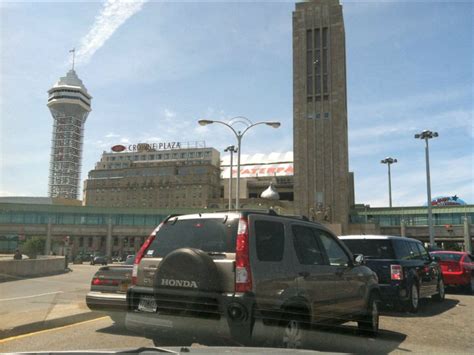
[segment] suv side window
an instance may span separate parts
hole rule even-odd
[[[418,243],[416,243],[417,246],[420,252],[421,258],[422,259],[426,261],[431,261],[431,259],[428,253],[422,244]]]
[[[413,242],[409,242],[408,244],[410,249],[411,258],[409,259],[416,260],[421,260],[424,258],[422,258],[420,250],[417,247],[417,243]]]
[[[394,246],[396,251],[397,259],[406,260],[412,259],[411,258],[411,251],[407,242],[402,240],[393,240],[392,242]]]
[[[322,243],[328,257],[330,265],[335,266],[349,266],[349,258],[345,252],[332,236],[323,231],[318,231],[320,239]]]
[[[284,226],[282,223],[262,220],[257,220],[255,223],[256,247],[258,261],[274,262],[281,261],[283,257],[284,247]]]
[[[300,264],[305,265],[325,265],[324,253],[316,235],[313,232],[311,228],[299,225],[292,225],[292,232],[294,237],[293,242],[296,254]]]

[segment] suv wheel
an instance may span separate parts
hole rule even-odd
[[[433,298],[436,301],[440,302],[444,301],[445,297],[445,288],[444,283],[442,278],[440,277],[438,280],[437,290],[437,294],[433,295],[432,299]]]
[[[406,304],[405,307],[408,312],[415,313],[418,311],[419,307],[419,292],[417,284],[414,280],[409,289],[409,299]]]
[[[279,326],[277,326],[275,344],[279,347],[294,349],[303,348],[306,340],[308,325],[308,321],[305,321],[308,316],[302,313],[302,309],[290,307],[284,311],[283,315],[284,319],[279,322]]]
[[[362,320],[358,321],[358,327],[360,331],[368,335],[373,336],[377,336],[379,329],[379,298],[376,294],[372,294],[369,300],[367,314]]]
[[[289,348],[294,349],[301,348],[303,344],[303,335],[304,329],[303,331],[302,323],[296,320],[289,320],[284,324],[282,337],[281,341],[284,348]]]

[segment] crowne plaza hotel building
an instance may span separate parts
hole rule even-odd
[[[213,148],[205,147],[204,142],[187,142],[161,145],[157,144],[142,144],[127,146],[114,146],[110,152],[103,152],[101,159],[89,173],[84,185],[84,204],[88,206],[150,208],[206,208],[209,200],[220,197],[220,153]]]

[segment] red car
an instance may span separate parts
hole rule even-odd
[[[460,286],[465,288],[469,293],[473,293],[474,281],[474,262],[470,255],[466,252],[448,251],[434,251],[429,254],[439,263],[441,268],[445,285],[450,286]]]

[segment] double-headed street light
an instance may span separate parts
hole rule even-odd
[[[429,234],[430,246],[434,247],[435,245],[433,226],[432,216],[431,193],[430,177],[429,154],[429,145],[428,140],[439,136],[437,132],[433,132],[429,130],[425,130],[420,133],[413,136],[417,139],[421,139],[425,140],[425,148],[426,168],[427,190],[427,196],[428,218]]]
[[[392,201],[391,182],[391,164],[397,163],[397,159],[395,159],[391,157],[388,157],[380,161],[383,164],[387,164],[388,168],[388,176],[389,194],[389,207],[392,208]]]
[[[240,169],[241,147],[241,142],[243,137],[247,131],[256,126],[264,124],[274,128],[280,127],[281,123],[276,121],[263,121],[254,123],[245,117],[239,116],[232,118],[229,122],[225,122],[217,120],[212,120],[202,119],[197,122],[203,126],[210,124],[217,123],[227,126],[235,135],[237,139],[238,144],[237,151],[237,171],[236,194],[236,209],[240,208],[239,200],[240,184]],[[239,125],[244,127],[243,131],[237,130],[232,126]]]
[[[229,193],[228,191],[229,196],[228,198],[229,200],[228,207],[230,211],[232,208],[232,190],[233,170],[233,153],[235,153],[238,151],[237,150],[234,145],[232,145],[223,150],[225,151],[223,152],[230,152],[230,168],[229,187]]]

